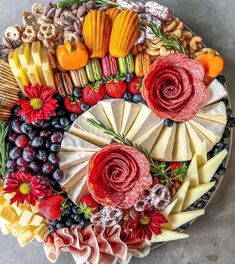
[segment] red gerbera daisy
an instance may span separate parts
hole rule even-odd
[[[26,99],[22,99],[17,101],[16,103],[21,106],[21,109],[18,114],[20,116],[25,116],[26,118],[26,122],[28,123],[32,123],[32,120],[36,122],[40,120],[44,120],[56,115],[55,109],[57,106],[57,100],[52,98],[56,90],[46,87],[47,86],[33,85],[30,84],[24,88],[25,93],[28,98],[28,100]]]
[[[43,198],[51,194],[51,192],[46,186],[41,184],[39,179],[34,176],[25,173],[20,171],[19,171],[15,173],[12,173],[10,178],[8,178],[6,182],[6,186],[4,189],[4,193],[15,193],[11,200],[11,204],[15,202],[17,202],[17,204],[27,202],[32,205],[35,205],[36,201],[40,198]]]
[[[167,223],[167,220],[159,211],[152,207],[147,206],[143,212],[139,213],[137,213],[135,217],[128,223],[127,227],[131,232],[131,238],[142,240],[146,238],[150,241],[152,237],[152,233],[157,235],[161,234],[161,224]]]

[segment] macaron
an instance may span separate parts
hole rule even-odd
[[[85,67],[86,74],[89,81],[92,82],[98,81],[102,79],[102,71],[101,66],[98,59],[90,59],[88,63]]]
[[[109,54],[107,55],[101,59],[102,70],[104,78],[105,77],[112,77],[116,75],[118,70],[117,62],[116,58],[113,57]]]
[[[85,68],[81,68],[78,70],[74,71],[70,71],[70,75],[73,82],[74,86],[79,87],[84,87],[88,82],[87,76],[86,73]]]
[[[134,60],[132,55],[131,53],[126,56],[127,57],[122,58],[118,58],[118,64],[120,73],[134,73]]]

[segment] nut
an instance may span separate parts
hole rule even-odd
[[[196,58],[201,55],[207,53],[213,52],[214,50],[210,48],[203,48],[197,51],[198,52],[193,53],[193,57]]]
[[[52,18],[52,20],[55,16],[56,8],[54,7],[55,8],[51,8],[47,14],[48,19],[49,18]]]
[[[47,24],[42,24],[39,29],[39,30],[42,34],[44,38],[44,39],[51,40],[56,37],[57,32],[56,27],[54,24],[46,23]]]
[[[34,27],[30,26],[26,26],[25,31],[23,33],[22,37],[22,41],[25,43],[31,43],[36,39],[37,35],[37,33]]]
[[[174,35],[177,39],[181,39],[180,38],[182,34],[182,30],[178,29],[177,29],[170,34]]]
[[[43,11],[43,4],[39,3],[36,3],[32,5],[32,14],[37,18],[38,18],[42,15]]]
[[[151,56],[159,56],[160,54],[160,49],[158,50],[152,50],[152,49],[148,47],[146,50],[147,51],[145,52]]]
[[[21,37],[21,30],[20,32],[19,28],[15,27],[8,27],[6,30],[4,35],[6,39],[10,41],[11,42],[19,41]]]
[[[172,21],[174,22],[172,22],[167,25],[163,27],[163,32],[165,32],[165,33],[173,31],[178,25],[178,22],[174,20]]]
[[[190,41],[190,49],[194,51],[196,51],[201,48],[202,48],[202,38],[200,36],[197,36],[193,37]]]
[[[78,35],[82,35],[82,24],[78,22],[74,22],[74,28],[76,32]]]
[[[162,56],[166,55],[167,51],[167,48],[163,46],[160,48],[160,56]]]
[[[23,25],[26,26],[31,26],[36,27],[37,25],[37,19],[32,13],[28,12],[25,12],[22,14],[23,18]]]
[[[60,17],[63,12],[63,9],[61,8],[57,8],[55,14],[55,18],[58,17]]]

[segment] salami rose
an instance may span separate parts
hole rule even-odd
[[[150,166],[146,157],[134,148],[115,143],[104,148],[93,156],[89,161],[88,182],[88,187],[94,199],[101,204],[104,205],[114,206],[123,209],[129,209],[140,199],[146,189],[150,187],[152,183],[152,178],[150,174]]]
[[[165,119],[169,118],[176,121],[187,121],[195,116],[206,96],[206,87],[203,82],[204,76],[205,75],[203,66],[199,62],[190,59],[186,56],[179,53],[171,54],[163,57],[159,57],[151,67],[144,80],[143,85],[142,94],[152,111],[158,116]]]

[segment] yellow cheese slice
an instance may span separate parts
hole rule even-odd
[[[42,69],[45,81],[48,87],[55,88],[56,88],[54,78],[54,74],[50,66],[48,55],[48,51],[44,48],[42,50]]]
[[[173,161],[184,161],[191,160],[192,158],[192,153],[190,145],[190,143],[186,127],[187,126],[183,123],[179,123],[181,124],[177,124],[175,139],[174,147],[173,152]]]
[[[188,238],[190,236],[187,234],[181,233],[170,230],[165,229],[161,229],[161,234],[159,235],[155,235],[153,234],[151,241],[152,243],[161,242],[165,242],[177,240]]]
[[[215,156],[209,160],[202,166],[200,167],[198,172],[199,174],[199,180],[200,184],[206,183],[210,182],[219,167],[227,155],[228,153],[229,152],[225,149],[219,153]]]
[[[199,210],[189,211],[177,213],[175,214],[171,214],[168,218],[168,223],[163,225],[163,228],[166,229],[170,230],[174,230],[179,227],[191,221],[204,214],[205,212],[204,208]]]
[[[174,200],[171,200],[170,204],[163,210],[161,212],[166,218],[170,215],[172,211],[178,200],[176,197]]]
[[[189,187],[190,181],[186,180],[185,180],[173,198],[174,199],[172,200],[177,199],[177,202],[172,211],[172,213],[178,213],[182,211],[182,209],[186,195]]]
[[[215,181],[200,185],[199,186],[193,187],[189,189],[185,198],[184,204],[183,206],[183,210],[185,210],[195,202],[212,188],[216,183]]]
[[[198,186],[199,184],[198,170],[197,157],[195,154],[193,158],[191,161],[187,171],[187,175],[186,179],[190,182],[190,187]]]
[[[28,71],[27,72],[29,79],[31,83],[32,84],[36,85],[37,84],[42,85],[42,84],[39,74],[37,70],[37,67],[34,62],[32,55],[31,54],[29,61]]]

